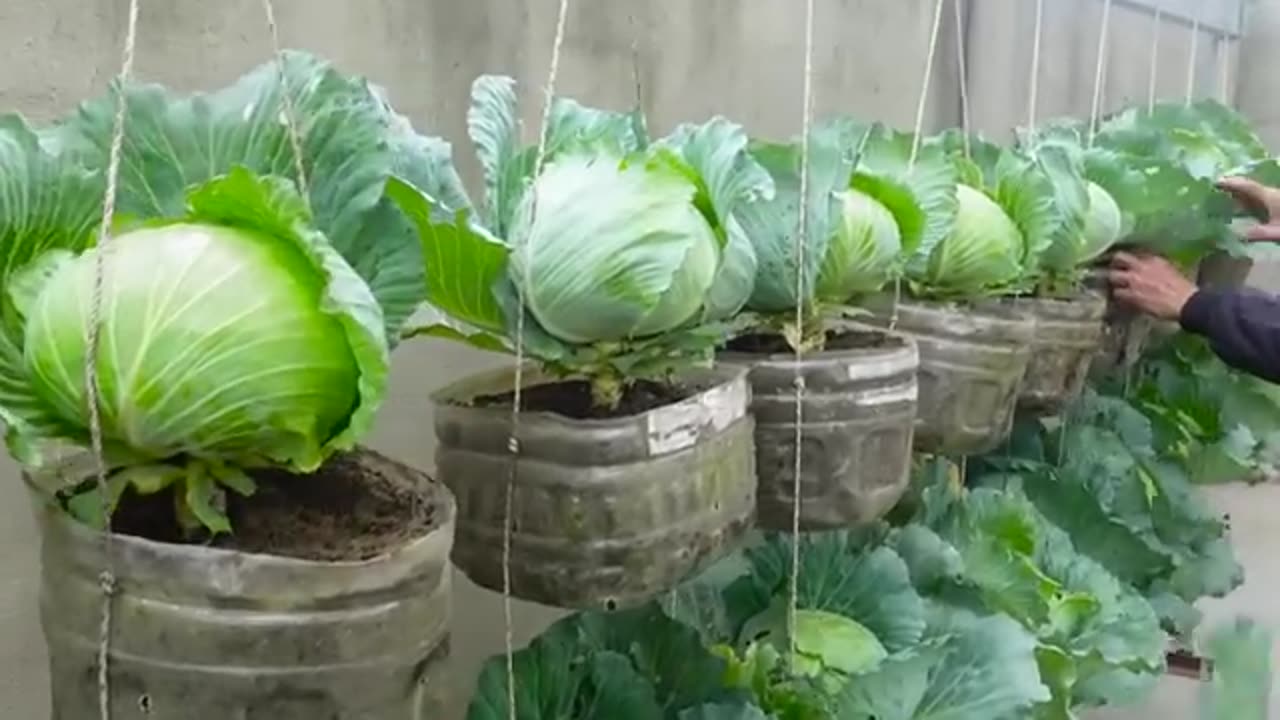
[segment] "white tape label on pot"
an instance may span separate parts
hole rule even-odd
[[[918,402],[918,384],[913,381],[906,384],[875,389],[858,392],[855,397],[856,406],[867,407],[897,403],[910,402]]]
[[[903,352],[872,359],[860,359],[855,362],[850,362],[847,367],[847,375],[849,380],[855,382],[884,379],[915,370],[919,363],[917,355],[912,347],[913,352]]]
[[[736,381],[712,389],[675,405],[653,411],[647,415],[648,435],[648,447],[650,455],[664,455],[682,450],[696,444],[705,427],[710,426],[713,432],[721,432],[745,415],[747,402],[746,382]]]

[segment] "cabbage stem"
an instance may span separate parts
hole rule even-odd
[[[616,410],[620,404],[625,387],[625,380],[622,375],[615,370],[609,368],[591,376],[590,380],[593,406],[597,408],[608,410]]]

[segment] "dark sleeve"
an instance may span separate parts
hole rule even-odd
[[[1206,337],[1213,351],[1226,363],[1235,368],[1274,383],[1280,383],[1280,298],[1249,289],[1201,289],[1185,304],[1179,322],[1184,330]]]

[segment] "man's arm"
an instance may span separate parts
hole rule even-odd
[[[1179,319],[1182,329],[1205,337],[1216,354],[1228,365],[1274,383],[1280,383],[1280,298],[1249,289],[1214,290],[1202,289],[1193,294],[1182,308]]]

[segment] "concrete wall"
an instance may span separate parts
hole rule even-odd
[[[561,92],[594,104],[623,107],[635,102],[637,69],[645,108],[659,129],[719,112],[743,121],[757,134],[787,137],[800,129],[803,17],[797,0],[583,0],[575,3],[564,50]],[[471,154],[463,132],[469,83],[480,72],[510,73],[521,81],[527,121],[533,123],[550,50],[556,0],[277,0],[277,14],[285,45],[313,50],[388,87],[394,103],[426,129],[455,140],[461,166],[474,178]],[[914,117],[934,3],[925,0],[819,0],[815,57],[816,111],[842,111],[910,127]],[[0,3],[0,107],[44,120],[65,112],[81,99],[101,91],[116,69],[127,4],[124,0],[46,0]],[[260,0],[143,0],[137,71],[140,76],[182,88],[206,88],[226,82],[270,56]],[[37,543],[14,467],[0,464],[0,717],[23,720],[47,717],[41,640],[34,615]],[[974,126],[1000,136],[1025,119],[1033,4],[1024,0],[969,0],[964,20]],[[398,350],[391,397],[372,441],[375,446],[410,463],[430,468],[433,447],[428,391],[497,360],[443,344],[415,343]],[[1099,1],[1048,0],[1040,115],[1084,113],[1091,99]],[[459,578],[456,606],[458,695],[466,697],[480,660],[501,649],[500,602]],[[1105,107],[1146,96],[1146,40],[1150,22],[1134,11],[1117,5]],[[925,124],[930,129],[959,121],[956,26],[948,7]],[[1189,31],[1171,29],[1160,53],[1160,95],[1181,97]],[[517,642],[540,630],[555,611],[519,604]],[[1213,94],[1213,56],[1205,40],[1198,87]]]

